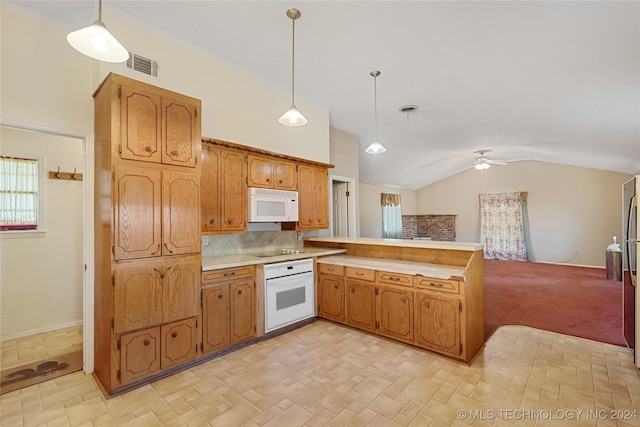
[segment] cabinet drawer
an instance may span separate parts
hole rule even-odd
[[[413,287],[413,276],[408,274],[385,272],[378,272],[378,282],[380,283],[397,285],[409,287]]]
[[[459,281],[446,280],[431,278],[419,275],[415,275],[415,286],[419,288],[438,291],[440,292],[455,293],[455,294],[459,293]]]
[[[322,274],[327,274],[339,276],[344,276],[344,266],[335,265],[329,264],[318,264],[318,272]]]
[[[202,273],[202,284],[223,281],[240,278],[245,278],[254,276],[255,272],[255,266],[243,266],[245,267],[240,267],[216,270],[206,271]]]
[[[373,270],[351,267],[346,267],[346,277],[351,278],[368,281],[375,281],[375,270]]]

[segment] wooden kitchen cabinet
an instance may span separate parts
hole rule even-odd
[[[239,150],[231,149],[205,143],[202,148],[201,205],[202,233],[238,233],[247,231],[247,194],[245,153]]]
[[[345,324],[369,331],[376,331],[376,299],[375,276],[375,271],[366,269],[350,267],[345,267],[345,300],[346,304],[345,315]]]
[[[324,264],[318,264],[318,316],[327,319],[342,323],[345,323],[345,294],[344,267]]]
[[[196,167],[201,137],[200,121],[198,116],[199,102],[196,103],[185,97],[159,93],[158,91],[139,82],[129,81],[118,86],[118,97],[120,101],[121,121],[121,140],[118,149],[122,158],[126,159],[188,167]]]
[[[255,266],[241,267],[203,272],[202,306],[203,314],[203,353],[208,354],[242,342],[255,337],[256,329],[255,276]]]
[[[377,289],[377,305],[378,333],[385,336],[409,343],[413,343],[414,339],[414,292],[410,289],[405,289],[386,286],[379,286]]]
[[[458,358],[462,355],[461,326],[462,304],[458,297],[452,297],[445,294],[437,295],[432,292],[422,292],[418,291],[415,295],[415,345]]]
[[[298,169],[299,216],[297,228],[301,230],[322,229],[328,228],[329,224],[329,207],[328,172],[326,168],[313,166],[314,165],[299,164]]]
[[[121,260],[182,254],[199,253],[201,244],[199,224],[199,212],[193,207],[199,205],[199,175],[182,173],[124,165],[117,165],[114,169],[114,207],[115,213],[114,254],[116,260]]]
[[[296,164],[292,161],[287,160],[275,157],[270,157],[248,154],[248,166],[247,181],[249,187],[269,188],[293,191],[297,190],[297,179]]]
[[[199,356],[196,344],[201,342],[198,324],[201,315],[200,300],[201,260],[200,181],[201,164],[200,101],[196,99],[111,73],[104,80],[94,94],[95,159],[94,218],[94,315],[95,323],[94,356],[95,374],[108,395],[115,394],[165,375]]]

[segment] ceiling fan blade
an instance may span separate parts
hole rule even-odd
[[[486,162],[492,165],[498,165],[503,166],[507,165],[507,163],[503,161],[495,160],[490,160],[490,159],[486,161]]]

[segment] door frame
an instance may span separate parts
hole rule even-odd
[[[356,238],[359,234],[357,218],[357,194],[356,181],[354,178],[335,175],[330,175],[329,178],[330,185],[329,208],[330,215],[329,216],[329,232],[332,238],[333,236],[334,224],[333,215],[334,183],[341,183],[345,182],[350,184],[350,195],[348,199],[348,213],[347,217],[348,225],[348,238]]]
[[[83,148],[83,261],[84,268],[83,275],[83,372],[88,375],[94,371],[94,242],[93,238],[94,228],[94,131],[87,131],[56,128],[28,122],[2,118],[0,122],[0,126],[10,127],[19,129],[75,138],[82,140]]]

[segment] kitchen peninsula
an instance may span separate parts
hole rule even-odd
[[[481,244],[475,243],[362,238],[318,238],[304,239],[304,250],[320,247],[346,250],[346,254],[318,258],[318,316],[340,323],[450,356],[469,363],[484,344],[483,273],[483,253]]]

